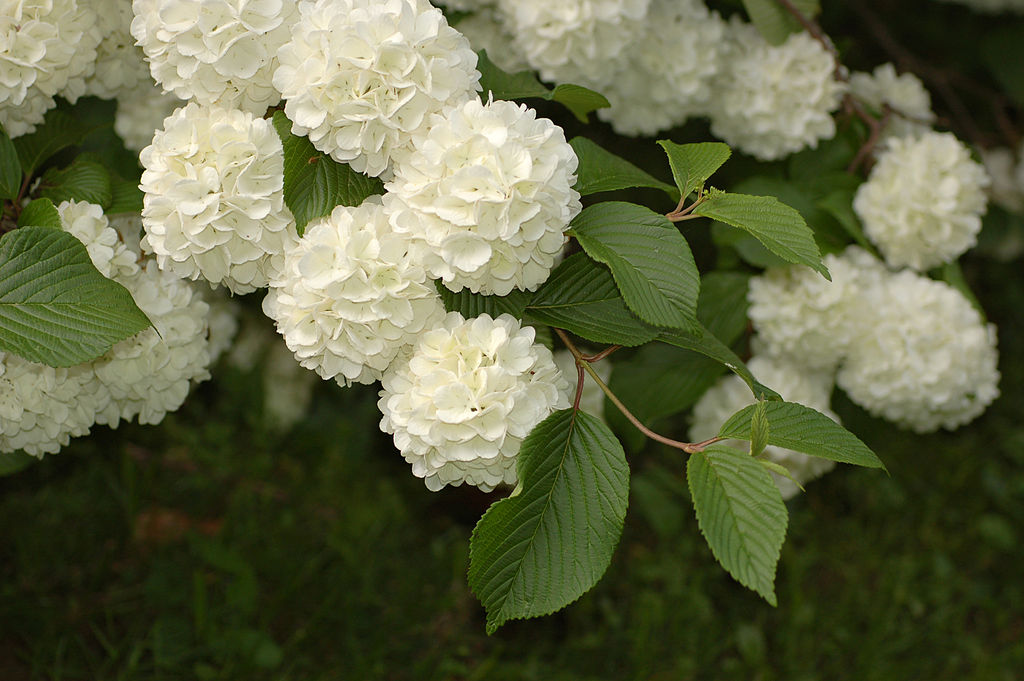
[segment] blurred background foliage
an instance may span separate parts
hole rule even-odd
[[[994,209],[987,218],[981,246],[963,261],[966,279],[999,329],[1003,395],[981,419],[957,432],[920,436],[894,429],[840,398],[835,406],[845,424],[878,451],[892,475],[842,466],[790,502],[791,522],[779,569],[777,610],[734,582],[714,561],[697,530],[678,452],[651,445],[631,456],[633,476],[628,523],[611,568],[595,589],[561,613],[538,620],[510,623],[490,638],[484,634],[482,610],[465,583],[469,534],[493,497],[467,488],[428,493],[378,429],[374,389],[319,385],[307,419],[283,435],[266,428],[260,375],[224,365],[159,427],[104,428],[0,483],[0,679],[296,679],[554,679],[879,680],[905,679],[1007,681],[1024,676],[1024,425],[1020,405],[1024,403],[1024,282],[1019,265],[1022,218]],[[974,144],[1016,146],[1024,97],[1024,19],[974,15],[965,8],[926,1],[825,3],[824,24],[852,68],[867,69],[888,60],[923,77],[944,125]],[[587,134],[663,178],[668,174],[656,145],[616,141],[605,127],[595,125]],[[728,183],[780,175],[781,167],[733,159]],[[704,226],[689,233],[700,259],[720,258]],[[698,122],[669,136],[680,142],[710,138]],[[666,426],[682,434],[683,422]]]

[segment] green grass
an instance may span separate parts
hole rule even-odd
[[[841,467],[790,503],[791,523],[778,574],[779,608],[772,608],[730,579],[714,562],[698,533],[676,453],[652,449],[633,460],[634,484],[626,530],[612,566],[598,587],[561,613],[538,620],[510,623],[490,638],[483,634],[484,615],[465,583],[469,533],[491,498],[472,489],[429,493],[378,431],[373,391],[322,386],[308,421],[283,437],[260,428],[258,379],[228,370],[196,392],[184,409],[157,428],[104,429],[0,484],[0,680],[31,679],[324,679],[714,679],[808,681],[813,679],[1001,681],[1020,678],[1024,667],[1024,548],[1024,427],[1019,416],[1024,393],[1024,322],[1017,313],[1024,289],[1012,266],[983,262],[969,272],[1001,333],[1004,396],[981,420],[955,433],[920,437],[889,428],[841,400],[837,406],[847,424],[881,454],[892,474]]]

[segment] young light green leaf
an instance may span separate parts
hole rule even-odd
[[[20,162],[14,145],[4,130],[0,126],[0,200],[6,200],[16,198],[20,190],[23,179]]]
[[[822,263],[819,249],[812,232],[799,212],[771,196],[754,196],[721,192],[716,191],[710,194],[707,199],[696,206],[694,214],[708,217],[745,230],[758,239],[768,250],[789,262],[810,266],[828,279],[828,271]]]
[[[629,470],[622,447],[602,421],[584,412],[568,409],[556,412],[535,427],[522,443],[517,468],[522,492],[493,504],[476,525],[470,543],[469,585],[487,610],[487,633],[492,633],[507,620],[547,615],[575,601],[598,581],[608,567],[622,530],[628,501]]]
[[[19,217],[18,222],[19,227],[34,226],[62,229],[62,224],[60,215],[52,201],[46,198],[40,198],[32,201],[23,209]]]
[[[781,400],[780,396],[769,388],[759,383],[739,357],[727,346],[705,328],[700,327],[693,331],[666,330],[661,332],[658,337],[659,341],[682,348],[700,353],[722,364],[744,380],[750,388],[755,398],[761,400]]]
[[[568,258],[555,268],[548,280],[534,295],[526,308],[528,319],[566,330],[582,338],[599,343],[615,344],[631,347],[641,345],[654,339],[660,330],[645,323],[628,310],[609,270],[580,252]]]
[[[99,357],[116,343],[150,326],[149,320],[136,305],[127,289],[102,275],[93,265],[84,245],[72,235],[50,227],[25,226],[7,233],[0,241],[0,349],[32,361],[58,367],[75,365]]]
[[[575,188],[580,194],[585,196],[596,193],[629,188],[642,187],[664,190],[673,200],[678,200],[679,196],[675,187],[659,180],[622,158],[602,148],[588,138],[578,136],[569,141],[578,158],[577,179]]]
[[[553,91],[539,81],[531,71],[523,71],[512,74],[505,72],[491,61],[485,50],[479,52],[477,68],[481,74],[480,83],[484,100],[493,95],[494,99],[508,100],[530,98],[539,98],[560,103],[568,109],[582,123],[588,122],[588,114],[596,109],[610,107],[609,102],[604,96],[587,88],[578,85],[566,84],[558,85]]]
[[[791,14],[776,0],[743,0],[743,4],[752,22],[766,41],[773,45],[780,45],[787,39],[790,34],[804,30],[799,21]],[[820,12],[819,0],[792,0],[792,5],[808,19],[812,19]]]
[[[647,323],[673,328],[691,329],[696,327],[696,311],[700,282],[699,274],[686,240],[666,218],[642,206],[621,202],[603,202],[586,208],[571,222],[569,232],[592,258],[608,265],[627,306]]]
[[[676,185],[683,196],[687,196],[693,191],[697,189],[726,162],[731,155],[731,150],[727,144],[716,142],[704,143],[678,144],[669,140],[659,140],[658,143],[666,152]]]
[[[15,451],[13,452],[0,452],[0,476],[10,475],[20,471],[27,467],[32,463],[39,460],[23,451]]]
[[[111,179],[109,172],[102,166],[96,162],[77,159],[72,164],[62,169],[50,168],[42,175],[38,196],[51,199],[56,205],[65,200],[84,201],[99,205],[105,208],[109,206],[112,198]]]
[[[23,173],[31,174],[48,159],[61,150],[80,143],[95,127],[87,124],[76,117],[60,109],[52,109],[46,113],[43,124],[37,126],[35,132],[18,137],[13,142],[17,151]]]
[[[328,215],[337,205],[358,206],[369,196],[384,193],[383,185],[379,179],[366,176],[316,150],[307,138],[294,135],[291,131],[291,122],[282,111],[275,111],[272,122],[282,141],[284,152],[284,196],[285,202],[295,218],[298,234],[302,235],[306,226],[311,220]]]
[[[825,415],[811,408],[795,403],[774,401],[765,403],[765,414],[770,425],[766,444],[772,445],[839,462],[886,470],[885,466],[871,450],[857,437]],[[719,436],[723,438],[750,440],[752,436],[752,418],[756,405],[750,405],[732,416],[721,428]]]
[[[739,582],[759,594],[773,606],[777,605],[774,589],[775,573],[788,522],[788,513],[778,488],[765,468],[745,452],[724,445],[711,445],[702,452],[691,455],[687,464],[687,478],[700,529],[718,562]]]
[[[487,295],[473,293],[466,289],[454,293],[440,281],[436,281],[436,287],[447,311],[459,311],[466,319],[476,317],[482,314],[487,314],[494,318],[506,313],[522,320],[526,305],[530,300],[530,294],[514,288],[507,296]]]
[[[762,458],[757,458],[756,460],[769,471],[787,479],[794,483],[802,492],[806,492],[806,490],[800,482],[794,478],[791,472],[785,467],[772,461]]]
[[[751,422],[750,455],[756,457],[767,447],[770,430],[770,424],[767,418],[766,408],[767,402],[763,400],[758,400],[754,406],[754,409],[751,415]]]

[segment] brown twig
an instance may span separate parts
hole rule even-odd
[[[593,355],[581,355],[581,359],[587,362],[592,363],[600,361],[606,358],[623,347],[620,345],[612,345],[600,352]]]

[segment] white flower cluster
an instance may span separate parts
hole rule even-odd
[[[96,12],[98,29],[102,37],[97,49],[94,72],[85,80],[86,93],[110,100],[134,92],[137,87],[150,83],[150,74],[141,49],[136,46],[130,31],[133,15],[131,3],[126,0],[86,0]]]
[[[430,119],[425,134],[415,138],[412,152],[396,167],[394,179],[386,185],[393,228],[408,238],[416,258],[421,259],[432,277],[440,278],[449,289],[506,295],[514,288],[532,291],[545,281],[564,247],[564,228],[581,209],[578,192],[573,189],[577,160],[561,129],[526,106],[510,102],[470,100]]]
[[[995,327],[986,323],[962,294],[943,282],[934,281],[908,269],[893,274],[878,261],[853,246],[840,257],[830,256],[825,260],[835,280],[830,284],[804,266],[770,271],[752,280],[749,293],[750,315],[765,353],[811,368],[838,369],[838,383],[854,401],[871,412],[918,431],[927,432],[943,427],[951,430],[977,417],[999,394]]]
[[[871,73],[857,72],[850,75],[849,86],[851,94],[860,99],[877,112],[881,112],[884,106],[891,107],[892,113],[884,131],[886,135],[903,136],[919,135],[928,131],[936,116],[932,111],[930,95],[918,78],[910,73],[897,74],[893,64],[887,63],[879,66]]]
[[[340,383],[371,383],[379,379],[404,346],[411,345],[419,334],[436,325],[444,316],[443,305],[420,260],[412,254],[407,241],[392,230],[379,200],[371,198],[355,209],[338,205],[329,217],[310,224],[296,246],[286,252],[284,265],[263,302],[264,312],[276,322],[279,331],[301,365],[314,370],[325,379],[337,378]]]
[[[0,123],[12,138],[32,132],[43,120],[45,112],[56,105],[54,98],[58,94],[73,102],[85,92],[85,79],[93,71],[96,58],[96,47],[101,38],[95,11],[81,0],[0,0]]]
[[[864,227],[865,233],[879,248],[887,263],[894,267],[909,266],[921,271],[954,260],[976,243],[987,201],[984,189],[990,183],[983,167],[971,159],[969,150],[950,133],[929,132],[919,137],[890,138],[867,179],[858,189],[853,206]]]
[[[450,312],[441,325],[421,334],[412,350],[391,365],[383,377],[379,403],[383,416],[380,429],[393,434],[396,446],[429,489],[438,490],[447,485],[473,484],[488,492],[501,483],[513,484],[517,481],[516,464],[520,444],[533,427],[555,410],[568,407],[566,384],[555,365],[550,351],[534,342],[534,330],[506,314],[494,319],[485,314],[469,321],[456,312]]]
[[[234,293],[246,293],[265,286],[279,265],[286,246],[297,238],[294,221],[283,200],[284,166],[282,144],[271,122],[236,109],[198,105],[193,101],[167,118],[150,145],[141,152],[140,160],[145,169],[140,186],[144,192],[143,224],[146,231],[141,247],[155,253],[161,267],[193,280],[201,276],[214,285],[223,284]]]
[[[830,371],[809,371],[803,363],[759,355],[748,360],[747,367],[761,383],[774,389],[784,399],[819,411],[838,422],[839,418],[829,408],[834,381]],[[740,377],[731,374],[720,380],[706,392],[694,406],[689,434],[691,441],[703,441],[716,436],[724,423],[736,412],[755,402],[750,389]],[[833,461],[770,445],[762,453],[767,460],[783,466],[790,472],[792,480],[773,471],[772,475],[785,500],[795,496],[800,490],[798,485],[819,477],[836,466]],[[729,439],[725,444],[742,447],[748,444]]]

